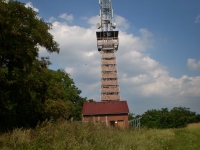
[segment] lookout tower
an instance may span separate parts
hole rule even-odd
[[[119,101],[120,99],[120,93],[118,80],[117,65],[116,56],[116,52],[118,49],[119,42],[118,35],[119,31],[114,31],[112,30],[116,28],[116,24],[112,22],[113,17],[112,0],[99,0],[100,10],[100,14],[99,14],[101,21],[101,23],[97,23],[96,27],[97,29],[101,29],[101,31],[96,32],[97,44],[98,51],[101,53],[101,101]]]
[[[128,123],[128,116],[129,110],[128,105],[126,101],[120,101],[120,94],[118,80],[117,68],[116,55],[115,55],[118,48],[119,43],[118,38],[118,31],[113,31],[116,27],[115,23],[112,22],[113,16],[113,11],[111,3],[111,0],[99,0],[100,7],[101,7],[99,15],[101,19],[101,23],[97,23],[96,27],[102,31],[96,32],[97,44],[98,51],[101,53],[101,102],[85,102],[83,106],[82,113],[82,122],[88,122],[92,121],[95,123],[101,122],[105,122],[109,126],[113,126],[123,128],[128,128],[129,124]]]

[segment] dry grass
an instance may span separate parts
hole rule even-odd
[[[187,128],[192,129],[200,129],[200,123],[192,123],[194,124],[189,124],[187,127]]]
[[[103,150],[101,149],[112,150],[116,149],[119,150],[189,150],[198,150],[200,146],[199,142],[200,140],[200,130],[199,125],[190,125],[186,128],[182,129],[166,129],[168,130],[150,129],[133,130],[131,129],[127,130],[123,130],[115,128],[109,128],[102,124],[95,125],[91,123],[85,124],[77,122],[68,123],[66,122],[60,122],[53,124],[50,122],[46,122],[42,125],[34,129],[15,129],[14,131],[0,135],[0,150],[8,150],[12,149],[19,150],[41,150],[45,149],[52,150],[67,150],[65,149],[74,150]]]

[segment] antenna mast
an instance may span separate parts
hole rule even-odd
[[[97,45],[98,51],[102,54],[101,61],[101,101],[119,101],[120,99],[118,79],[117,68],[116,56],[115,53],[118,49],[118,43],[119,45],[118,36],[118,31],[113,31],[116,27],[115,23],[112,22],[113,16],[112,1],[110,0],[99,0],[100,8],[100,14],[99,14],[101,21],[101,23],[97,23],[96,27],[101,30],[100,32],[96,32],[97,41]]]
[[[114,29],[115,29],[115,27],[116,25],[112,23],[113,16],[112,1],[113,0],[99,0],[99,4],[101,9],[100,8],[100,12],[99,15],[101,20],[101,24],[98,24],[97,27],[98,28],[100,29],[101,27],[102,31],[111,31]]]

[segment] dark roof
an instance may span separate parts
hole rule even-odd
[[[111,102],[85,102],[83,106],[82,113],[84,115],[90,115],[107,114],[120,114],[129,113],[129,109],[126,101],[113,101]]]

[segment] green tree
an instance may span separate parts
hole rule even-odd
[[[180,107],[174,107],[170,112],[170,116],[172,119],[172,123],[171,121],[172,127],[178,128],[180,127],[184,127],[188,125],[186,124],[193,123],[195,122],[195,118],[196,114],[195,112],[192,112],[188,109],[190,108]]]
[[[129,121],[134,119],[135,118],[134,115],[136,114],[130,113],[128,115],[128,119]]]
[[[160,111],[155,109],[151,109],[153,110],[149,110],[142,115],[141,121],[141,125],[151,128],[157,128],[159,125],[159,119],[158,119],[160,116]]]
[[[198,118],[198,114],[197,116],[195,112],[192,112],[188,109],[190,108],[180,107],[175,107],[169,111],[167,108],[162,108],[161,110],[157,110],[153,109],[154,110],[149,110],[142,115],[141,124],[144,126],[151,128],[159,128],[163,129],[166,128],[179,128],[187,126],[190,122],[191,123],[197,122]]]
[[[54,70],[49,70],[49,74],[50,74],[48,81],[49,85],[46,96],[48,100],[46,104],[46,107],[45,112],[47,117],[52,119],[52,114],[55,112],[55,114],[59,114],[58,112],[59,110],[63,112],[64,109],[65,111],[65,116],[61,116],[65,119],[69,119],[69,117],[73,117],[76,120],[80,120],[81,118],[81,113],[83,104],[86,100],[86,98],[83,98],[80,96],[81,92],[76,86],[73,80],[73,79],[70,78],[69,74],[62,70],[52,71]],[[58,119],[58,115],[53,115],[57,117],[53,117],[54,119]],[[48,108],[54,108],[55,111],[52,111],[53,110]],[[58,109],[56,111],[56,108],[60,108]],[[57,106],[62,106],[62,108],[60,107]],[[57,107],[54,106],[56,105]]]
[[[38,120],[42,119],[42,114],[44,110],[44,105],[46,98],[45,92],[47,94],[48,85],[46,64],[38,60],[38,55],[39,47],[43,47],[47,49],[48,52],[59,52],[58,43],[55,42],[52,35],[48,31],[52,28],[51,24],[45,22],[37,16],[37,13],[30,8],[26,8],[23,3],[17,1],[13,1],[5,2],[4,0],[0,0],[0,86],[0,115],[1,123],[0,121],[1,128],[8,128],[26,126],[34,126]]]
[[[200,122],[200,114],[197,114],[195,118],[195,122]]]
[[[94,102],[96,101],[92,99],[88,99],[87,102]]]

